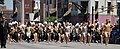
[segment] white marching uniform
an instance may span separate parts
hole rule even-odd
[[[67,26],[66,29],[66,36],[68,37],[70,34],[70,26]]]
[[[27,27],[27,33],[26,31],[27,37],[29,37],[30,39],[31,34],[31,30],[30,32],[31,27]]]
[[[83,34],[84,38],[87,33],[87,26],[83,26]]]

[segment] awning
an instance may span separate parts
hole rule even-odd
[[[72,9],[71,7],[63,16],[66,16],[71,13]]]

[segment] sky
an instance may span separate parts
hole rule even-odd
[[[13,0],[4,0],[4,3],[6,4],[2,5],[0,3],[0,6],[6,6],[6,9],[11,10],[13,10]]]
[[[38,8],[40,9],[40,0],[36,0],[36,3],[34,9],[37,9]],[[37,3],[38,3],[38,6]],[[39,6],[39,7],[38,7]]]

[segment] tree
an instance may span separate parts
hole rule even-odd
[[[49,22],[53,22],[57,19],[56,18],[55,16],[49,16],[51,17],[47,17],[46,21]]]
[[[0,0],[0,4],[4,4],[4,0]]]

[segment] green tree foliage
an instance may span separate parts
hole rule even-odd
[[[47,17],[46,21],[49,22],[53,22],[57,19],[56,18],[55,16],[49,16],[51,17]]]

